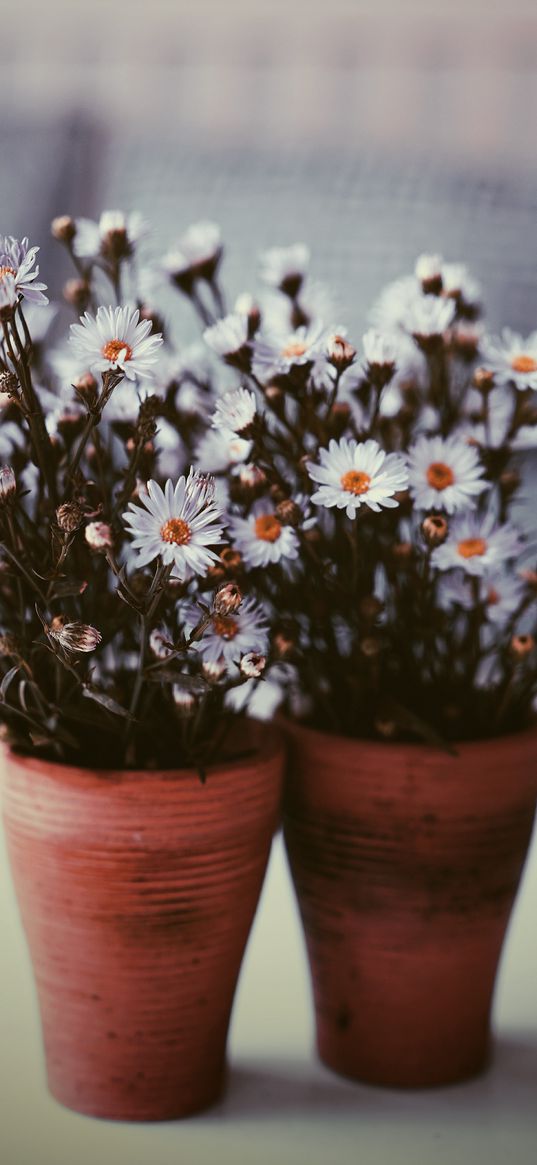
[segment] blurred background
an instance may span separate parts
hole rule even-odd
[[[336,286],[349,324],[362,327],[366,308],[386,280],[405,271],[420,250],[440,250],[450,259],[466,258],[486,285],[491,322],[533,328],[537,314],[534,225],[537,202],[537,4],[532,0],[273,0],[94,0],[25,0],[24,5],[2,5],[1,130],[0,200],[3,231],[29,234],[46,246],[47,281],[54,285],[47,224],[53,212],[95,213],[102,207],[140,208],[157,226],[157,244],[165,244],[193,219],[208,215],[220,221],[229,244],[228,278],[234,291],[254,280],[256,251],[263,245],[303,239],[314,247],[316,276]]]

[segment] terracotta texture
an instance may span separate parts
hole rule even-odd
[[[196,772],[93,772],[12,755],[5,757],[3,803],[9,853],[19,905],[30,948],[39,997],[50,1091],[58,1100],[77,1111],[114,1119],[153,1120],[182,1116],[208,1106],[219,1097],[224,1081],[226,1040],[232,1004],[243,953],[256,908],[279,811],[283,759],[282,742],[273,728],[245,725],[243,748],[253,750],[239,762],[211,770],[203,786]]]
[[[475,1075],[486,1066],[489,1054],[491,1003],[499,955],[531,836],[537,787],[537,733],[461,745],[455,758],[427,746],[358,742],[290,725],[290,757],[284,809],[285,839],[306,937],[316,1006],[318,1051],[322,1060],[339,1073],[370,1083],[396,1087],[433,1087]]]

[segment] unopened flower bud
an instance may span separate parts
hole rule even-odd
[[[510,648],[511,653],[516,661],[521,661],[527,658],[533,651],[535,647],[535,638],[530,634],[521,634],[515,636],[511,639]]]
[[[282,660],[287,658],[292,655],[296,647],[296,637],[291,630],[284,628],[280,628],[274,633],[273,642],[274,652],[278,659]]]
[[[392,739],[395,737],[397,730],[397,725],[392,719],[380,716],[375,719],[374,725],[375,731],[384,739]]]
[[[494,387],[494,374],[490,369],[479,367],[474,372],[472,379],[473,386],[484,395],[488,394]]]
[[[96,552],[104,553],[113,547],[113,534],[111,526],[105,522],[95,521],[87,524],[84,533],[85,540],[90,549]]]
[[[361,616],[365,621],[373,623],[383,611],[385,605],[374,595],[368,595],[363,597],[359,604],[359,611]]]
[[[184,687],[180,684],[173,684],[172,689],[172,695],[177,712],[182,717],[188,718],[194,713],[197,701],[193,692]]]
[[[239,551],[231,547],[226,547],[220,551],[219,557],[223,567],[227,573],[235,573],[243,567],[243,563],[242,556]]]
[[[213,605],[215,612],[219,615],[227,616],[237,611],[242,602],[243,596],[241,591],[237,584],[233,582],[227,582],[222,585],[215,594]]]
[[[67,280],[63,288],[63,299],[81,315],[89,306],[91,295],[91,289],[87,280],[75,277]]]
[[[303,517],[302,511],[300,507],[293,499],[288,498],[279,502],[276,507],[276,515],[281,524],[285,526],[297,527],[301,524]]]
[[[277,413],[282,409],[283,409],[285,400],[283,390],[278,385],[270,384],[265,387],[265,396],[272,409]]]
[[[499,482],[500,489],[504,498],[511,497],[519,487],[520,483],[520,474],[515,470],[506,470],[500,475]]]
[[[205,660],[202,665],[202,671],[205,678],[211,683],[217,683],[222,677],[226,671],[225,663],[214,661]]]
[[[88,372],[79,377],[73,381],[73,387],[78,395],[88,407],[92,407],[96,403],[98,395],[98,385],[94,376]]]
[[[56,520],[59,527],[64,533],[72,533],[80,527],[83,519],[83,511],[77,502],[66,502],[59,506],[56,511]]]
[[[414,549],[411,542],[405,541],[400,541],[402,542],[395,543],[392,548],[392,554],[398,565],[403,566],[410,563],[414,554]]]
[[[340,333],[336,333],[329,337],[327,345],[327,360],[335,367],[338,372],[342,372],[353,364],[356,354],[356,350]]]
[[[416,277],[420,282],[425,294],[434,294],[439,295],[442,290],[442,276],[441,272],[442,260],[441,256],[437,254],[423,254],[418,257],[415,266],[415,273]]]
[[[102,639],[101,633],[93,626],[76,621],[68,622],[66,616],[60,615],[54,617],[48,629],[49,633],[60,645],[65,651],[75,653],[93,651],[100,643]]]
[[[527,569],[520,572],[520,576],[529,588],[537,593],[537,571],[529,569]]]
[[[345,401],[336,401],[331,408],[328,420],[328,424],[330,435],[339,438],[346,431],[349,421],[351,413],[350,405]]]
[[[381,644],[379,640],[371,635],[362,639],[359,645],[361,653],[367,658],[375,658],[380,654],[381,648]]]
[[[77,229],[75,220],[70,215],[62,215],[54,218],[51,224],[51,232],[53,237],[58,241],[66,244],[70,244],[76,236]]]
[[[266,658],[262,653],[250,652],[242,656],[240,662],[240,670],[243,676],[248,679],[256,679],[260,677],[265,669],[266,665]]]
[[[3,465],[0,469],[0,506],[4,506],[9,504],[15,499],[16,493],[16,479],[14,471],[10,465]]]
[[[421,527],[423,536],[426,542],[429,547],[436,547],[442,544],[448,536],[449,528],[447,520],[441,515],[430,514],[424,519]]]
[[[18,656],[19,650],[17,641],[13,635],[9,634],[0,635],[0,657],[13,657]]]

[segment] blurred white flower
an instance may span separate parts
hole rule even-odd
[[[475,500],[485,489],[490,488],[490,483],[482,480],[484,470],[475,448],[465,443],[460,436],[454,435],[446,438],[421,436],[410,449],[408,456],[410,489],[417,508],[445,510],[449,515],[459,510],[475,508]]]
[[[505,561],[516,557],[523,549],[523,541],[517,530],[509,524],[497,525],[493,513],[482,516],[471,514],[457,516],[450,525],[448,537],[445,542],[434,550],[431,556],[431,564],[440,571],[461,568],[472,576],[482,576],[492,569],[500,567]]]
[[[499,337],[487,337],[482,344],[483,365],[495,373],[495,379],[501,384],[511,384],[521,391],[528,389],[537,390],[537,331],[531,333],[527,339],[506,327]]]

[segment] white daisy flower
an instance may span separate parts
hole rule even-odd
[[[285,333],[267,332],[259,334],[252,342],[253,352],[253,360],[252,364],[254,375],[265,383],[279,375],[287,375],[293,367],[314,363],[320,356],[326,363],[326,329],[322,323],[317,323],[311,327],[302,326],[294,331]]]
[[[73,241],[73,251],[79,257],[85,259],[95,259],[100,255],[107,259],[130,258],[134,252],[137,244],[148,232],[148,225],[138,211],[127,214],[116,209],[115,211],[103,211],[98,222],[82,217],[75,220],[76,231]]]
[[[456,434],[446,438],[421,436],[409,451],[409,483],[416,507],[423,510],[433,509],[444,510],[450,514],[462,509],[474,509],[475,500],[485,489],[490,488],[490,483],[481,480],[484,471],[475,448],[467,444]]]
[[[477,308],[481,300],[482,294],[480,285],[469,272],[465,264],[461,263],[447,263],[443,262],[441,266],[441,273],[443,294],[460,302],[468,308]]]
[[[113,308],[100,306],[95,317],[86,312],[79,323],[71,325],[70,342],[74,351],[89,369],[99,371],[118,370],[131,381],[138,377],[151,377],[150,366],[156,362],[158,349],[163,342],[161,334],[150,335],[152,323],[147,320],[139,322],[139,310],[128,306]]]
[[[224,429],[208,429],[203,435],[195,448],[195,461],[202,472],[215,473],[224,473],[233,465],[241,464],[249,458],[252,447],[252,442]]]
[[[306,244],[298,243],[287,247],[273,247],[261,253],[260,258],[260,272],[262,280],[268,285],[277,289],[294,299],[298,294],[301,288],[309,266],[310,258],[310,251]]]
[[[222,516],[214,502],[214,480],[191,469],[188,478],[182,476],[174,487],[169,478],[163,490],[154,480],[147,483],[147,495],[140,495],[141,506],[131,502],[123,517],[133,541],[131,546],[137,553],[136,567],[143,567],[159,556],[165,565],[173,564],[173,577],[184,579],[192,573],[203,576],[218,556],[210,547],[220,543],[222,535]]]
[[[215,274],[223,252],[220,228],[213,222],[204,220],[192,224],[181,237],[172,249],[164,256],[163,263],[164,270],[177,285],[186,289],[197,279],[212,280]]]
[[[483,604],[486,618],[491,623],[497,626],[503,626],[516,613],[527,594],[527,589],[522,579],[517,576],[494,573],[479,580],[479,602]],[[466,611],[475,608],[475,596],[470,580],[463,572],[455,571],[453,575],[442,578],[438,588],[438,598],[442,607],[447,608],[457,605]]]
[[[399,454],[387,454],[373,438],[358,444],[355,439],[343,438],[339,441],[331,440],[328,447],[319,451],[320,465],[309,462],[307,467],[309,475],[320,486],[310,499],[314,504],[346,510],[348,518],[355,518],[357,510],[364,504],[377,513],[382,507],[395,508],[398,504],[393,495],[405,489],[408,483],[408,472],[404,458]]]
[[[193,645],[201,654],[205,663],[229,667],[233,664],[239,664],[242,656],[249,653],[265,654],[268,644],[268,624],[266,612],[252,596],[247,596],[233,614],[225,615],[213,613],[209,624],[202,636]],[[200,609],[195,605],[191,605],[184,613],[185,626],[188,634],[200,620]]]
[[[29,247],[29,240],[26,236],[20,241],[13,237],[0,235],[0,289],[7,276],[12,278],[17,294],[30,302],[37,304],[48,304],[48,299],[43,293],[48,289],[44,283],[36,282],[40,267],[35,265],[35,259],[40,247]],[[11,285],[8,281],[8,292],[12,293]]]
[[[407,331],[405,322],[412,305],[423,298],[423,293],[419,282],[414,275],[402,277],[388,284],[381,292],[370,313],[370,321],[379,332]]]
[[[428,286],[434,284],[440,285],[441,281],[442,259],[442,255],[431,253],[423,253],[417,259],[415,265],[415,273],[416,277],[422,285]]]
[[[426,294],[415,298],[409,305],[404,320],[404,325],[407,331],[415,338],[425,340],[442,336],[452,323],[455,313],[455,306],[453,301],[439,296]]]
[[[362,342],[366,365],[370,366],[374,365],[391,367],[395,366],[397,359],[399,346],[396,341],[396,337],[392,334],[382,333],[372,327],[363,335]]]
[[[469,574],[475,576],[481,576],[501,566],[506,560],[514,558],[520,553],[523,547],[523,542],[517,530],[509,524],[496,526],[494,515],[488,514],[483,517],[473,514],[457,516],[451,524],[447,540],[433,551],[431,558],[432,565],[440,571],[456,568],[461,568]]]
[[[498,382],[502,384],[511,384],[521,391],[528,389],[537,390],[537,331],[531,333],[527,340],[507,327],[502,332],[501,337],[489,337],[482,343],[483,364],[493,371]]]
[[[249,321],[247,315],[236,312],[226,316],[204,331],[203,336],[205,341],[212,350],[220,357],[233,365],[249,367],[250,362],[249,339]]]
[[[241,554],[246,565],[253,568],[267,566],[281,561],[297,559],[299,550],[299,540],[295,531],[291,526],[283,525],[277,516],[272,502],[265,498],[255,502],[248,517],[244,519],[234,518],[229,523],[230,534],[234,546]]]
[[[458,431],[460,436],[473,441],[484,448],[498,449],[506,443],[513,418],[515,406],[513,395],[503,386],[499,386],[488,392],[486,408],[488,417],[485,420],[485,409],[482,394],[472,386],[465,395],[461,410],[462,421]]]
[[[255,394],[241,386],[227,392],[217,401],[212,420],[212,426],[217,429],[241,435],[251,426],[257,411]]]

